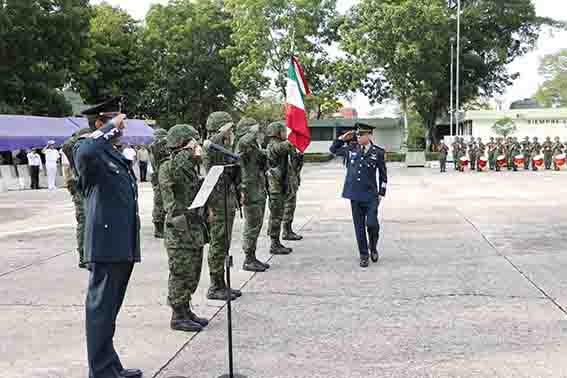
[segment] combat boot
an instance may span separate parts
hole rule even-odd
[[[187,309],[187,314],[189,319],[194,322],[197,323],[203,327],[206,327],[209,323],[208,319],[199,317],[192,311],[191,306],[188,306]]]
[[[164,237],[164,227],[163,223],[154,223],[154,237],[159,239],[163,239]]]
[[[268,269],[270,269],[271,265],[265,262],[263,262],[259,260],[255,257],[256,262],[260,264],[265,267],[266,271]]]
[[[282,238],[283,240],[292,241],[298,241],[303,239],[304,238],[300,235],[296,234],[292,229],[291,223],[285,223],[283,229],[284,227]]]
[[[270,253],[274,255],[287,255],[291,253],[292,253],[292,249],[286,247],[281,244],[279,238],[272,238],[271,240]]]
[[[257,260],[256,259],[254,255],[248,254],[250,255],[247,255],[243,264],[243,270],[247,271],[256,272],[264,272],[266,271],[266,267]]]
[[[182,306],[172,306],[172,316],[170,326],[172,330],[187,332],[199,332],[203,330],[203,326],[200,324],[190,319],[186,309]]]
[[[211,277],[211,285],[208,290],[207,294],[207,298],[211,300],[218,300],[227,301],[227,288],[224,279],[223,274]],[[233,300],[242,295],[239,290],[231,290],[231,299]]]

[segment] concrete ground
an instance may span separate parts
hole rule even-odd
[[[293,244],[294,254],[270,258],[271,271],[254,275],[241,271],[241,221],[237,221],[233,252],[235,259],[234,279],[245,295],[233,304],[236,371],[251,377],[351,377],[449,377],[470,378],[501,377],[567,377],[567,273],[567,254],[567,172],[440,173],[429,169],[407,169],[389,165],[389,193],[381,208],[382,231],[380,263],[365,270],[359,268],[348,202],[339,198],[344,172],[339,163],[306,166],[295,225],[306,238]],[[0,193],[0,376],[10,378],[86,377],[83,303],[88,273],[76,268],[73,209],[68,194],[62,190],[55,193],[29,191]],[[143,183],[140,196],[143,222],[143,263],[136,266],[117,329],[116,345],[125,366],[143,368],[147,377],[165,378],[178,375],[194,378],[216,377],[227,372],[226,314],[222,304],[205,299],[209,276],[205,270],[195,301],[197,312],[213,319],[207,329],[199,334],[185,334],[168,330],[170,310],[166,304],[167,262],[163,245],[152,237],[151,214],[151,187]],[[260,242],[261,257],[266,260],[268,242],[264,234]]]

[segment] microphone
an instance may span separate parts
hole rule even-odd
[[[240,157],[222,146],[217,144],[212,143],[210,140],[205,140],[204,145],[205,149],[215,151],[221,153],[227,157],[229,159],[235,161],[239,161]]]

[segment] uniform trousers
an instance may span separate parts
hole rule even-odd
[[[47,176],[48,184],[48,189],[51,190],[55,190],[56,188],[57,165],[46,165]]]
[[[351,200],[351,207],[354,226],[359,252],[361,257],[368,257],[369,253],[369,241],[371,249],[376,247],[379,236],[379,232],[380,228],[378,220],[378,199],[376,198],[369,201],[355,201]]]
[[[38,166],[29,166],[30,177],[31,185],[31,189],[39,189],[39,179],[40,167]]]
[[[89,283],[85,307],[86,311],[86,326],[87,348],[89,368],[89,378],[119,378],[123,367],[113,345],[113,339],[116,327],[116,319],[122,305],[128,284],[133,268],[133,263],[127,262],[125,263],[91,263]]]

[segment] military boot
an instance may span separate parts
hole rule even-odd
[[[259,260],[255,257],[256,262],[260,264],[265,267],[266,271],[268,269],[270,269],[271,265],[265,262],[263,262]]]
[[[154,237],[159,239],[163,239],[164,237],[164,227],[163,223],[154,223]]]
[[[223,274],[217,275],[211,277],[211,285],[208,290],[207,294],[207,298],[211,300],[218,300],[227,301],[227,288],[224,279]],[[231,299],[233,300],[242,295],[239,290],[232,290],[232,294]]]
[[[292,241],[296,241],[301,240],[304,238],[302,236],[295,233],[292,229],[291,223],[285,223],[283,229],[284,227],[282,238],[283,240]]]
[[[270,253],[274,255],[287,255],[291,253],[292,253],[292,249],[286,247],[281,244],[279,238],[272,238],[271,240]]]
[[[256,272],[264,272],[266,271],[266,267],[257,260],[253,254],[248,254],[245,259],[245,260],[243,264],[243,270],[247,271]]]
[[[170,326],[172,330],[187,332],[199,332],[203,330],[203,326],[190,318],[186,308],[182,306],[172,306],[172,316]]]
[[[199,324],[202,327],[206,327],[209,323],[208,319],[199,317],[192,311],[191,306],[188,306],[187,309],[187,314],[189,319],[194,322]]]

